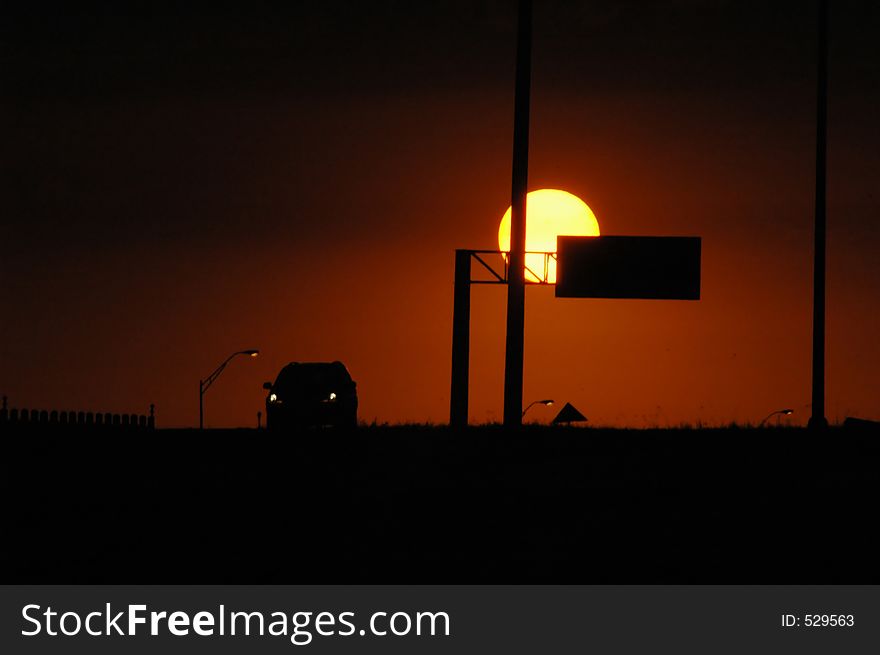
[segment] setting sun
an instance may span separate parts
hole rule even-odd
[[[544,255],[535,253],[556,252],[557,235],[586,236],[599,236],[600,232],[598,222],[591,208],[579,198],[565,191],[552,189],[542,189],[527,193],[526,251],[533,253],[526,255],[526,281],[537,282],[543,277],[544,265]],[[498,232],[499,250],[506,252],[510,250],[510,234],[511,210],[509,206],[501,220]],[[547,278],[548,283],[556,283],[556,262],[551,258],[548,263]]]

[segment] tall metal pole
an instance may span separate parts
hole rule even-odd
[[[511,237],[509,259],[507,313],[504,401],[504,425],[510,427],[520,426],[522,422],[524,328],[524,310],[525,290],[524,277],[526,226],[526,201],[528,182],[528,161],[532,24],[532,0],[520,0],[519,7],[516,71],[512,189]]]
[[[469,341],[471,252],[467,250],[455,250],[455,270],[453,320],[452,363],[450,403],[450,425],[457,427],[467,426],[468,416],[469,372]]]
[[[827,421],[825,415],[825,324],[826,274],[826,162],[827,118],[827,0],[819,0],[818,27],[817,98],[816,169],[814,247],[812,375],[812,414],[808,424],[810,428],[821,429],[827,427]]]

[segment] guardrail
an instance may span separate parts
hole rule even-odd
[[[155,430],[155,406],[150,404],[149,414],[126,414],[85,411],[55,410],[20,408],[8,408],[6,397],[3,397],[2,407],[0,407],[0,428],[16,426],[22,427],[29,426],[51,429],[78,428],[96,428],[116,430]]]

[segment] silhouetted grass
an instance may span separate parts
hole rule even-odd
[[[880,582],[873,517],[879,484],[880,435],[874,428],[815,433],[799,428],[691,427],[627,430],[608,428],[531,425],[514,432],[495,424],[462,429],[419,424],[364,426],[355,431],[309,430],[286,434],[254,430],[163,430],[113,435],[76,431],[54,432],[24,430],[4,433],[3,503],[9,537],[1,542],[7,581],[100,582],[731,582]]]

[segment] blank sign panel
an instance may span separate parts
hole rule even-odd
[[[664,299],[699,300],[701,273],[701,239],[697,237],[650,237],[610,236],[588,237],[559,236],[557,242],[558,254],[556,296],[574,298]]]

